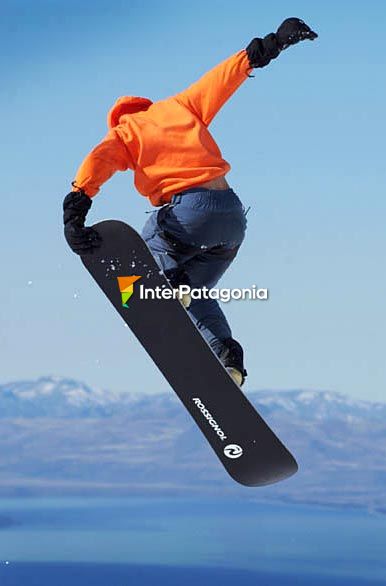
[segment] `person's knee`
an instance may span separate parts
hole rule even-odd
[[[191,286],[191,281],[189,276],[185,269],[181,267],[178,267],[165,270],[165,275],[168,280],[173,288],[177,288],[181,285],[186,285]]]
[[[190,291],[183,291],[179,290],[180,287],[186,285],[190,290],[191,284],[189,276],[184,269],[180,267],[168,269],[167,268],[164,272],[165,275],[173,289],[178,289],[178,298],[182,304],[186,308],[184,309],[189,309],[192,301]]]

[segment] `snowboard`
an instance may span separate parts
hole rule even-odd
[[[144,288],[159,291],[167,289],[172,293],[171,287],[143,239],[132,227],[120,221],[106,220],[92,226],[102,236],[102,246],[91,255],[82,257],[82,262],[164,376],[195,421],[229,475],[240,484],[247,486],[262,486],[277,482],[294,474],[298,470],[295,459],[255,409],[228,373],[195,326],[187,312],[178,299],[157,298],[155,294],[145,299]]]

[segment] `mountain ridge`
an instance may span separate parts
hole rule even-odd
[[[386,404],[353,399],[331,391],[300,390],[276,391],[245,391],[246,395],[274,431],[295,455],[299,464],[299,472],[289,480],[266,488],[247,489],[238,485],[228,477],[189,414],[172,391],[158,394],[120,393],[93,388],[73,379],[56,377],[44,377],[31,381],[18,381],[0,385],[0,496],[70,495],[85,496],[145,494],[163,496],[211,495],[269,501],[293,502],[345,507],[363,507],[375,511],[386,511]]]
[[[71,378],[48,376],[32,380],[11,382],[0,385],[0,418],[18,416],[30,417],[35,416],[66,416],[66,408],[68,411],[67,416],[87,416],[87,408],[91,416],[110,416],[120,410],[122,406],[133,406],[146,401],[156,403],[161,400],[172,402],[176,400],[176,396],[171,392],[141,394],[140,392],[119,392],[95,388]],[[291,413],[297,409],[308,416],[317,418],[326,417],[342,417],[347,409],[351,411],[349,416],[364,417],[386,421],[386,403],[368,401],[361,399],[353,399],[343,394],[332,391],[299,389],[277,390],[263,389],[248,391],[244,393],[254,404],[259,404],[267,412],[283,410]]]

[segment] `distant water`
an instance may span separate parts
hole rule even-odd
[[[252,572],[240,570],[197,568],[192,567],[178,568],[159,566],[131,566],[116,564],[66,564],[60,563],[30,564],[16,564],[10,569],[0,569],[0,582],[2,586],[151,586],[212,586],[216,585],[227,586],[308,586],[363,586],[383,586],[384,582],[378,582],[362,579],[335,577],[293,576]]]
[[[131,499],[24,499],[0,500],[0,586],[102,585],[119,586],[181,585],[186,586],[218,583],[222,585],[303,586],[316,585],[347,586],[386,585],[386,517],[362,511],[324,509],[319,507],[286,505],[262,505],[249,501],[215,500]]]

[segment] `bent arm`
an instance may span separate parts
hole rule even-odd
[[[175,95],[174,98],[186,107],[202,121],[204,125],[208,126],[216,114],[225,103],[239,87],[249,77],[249,72],[253,69],[250,65],[247,53],[245,49],[243,49],[228,58],[203,75],[198,81],[194,83],[185,90]]]
[[[119,136],[115,129],[111,129],[102,141],[86,156],[78,170],[73,185],[75,191],[83,190],[90,198],[97,194],[101,186],[117,171],[125,171],[132,166],[130,155],[125,145]]]

